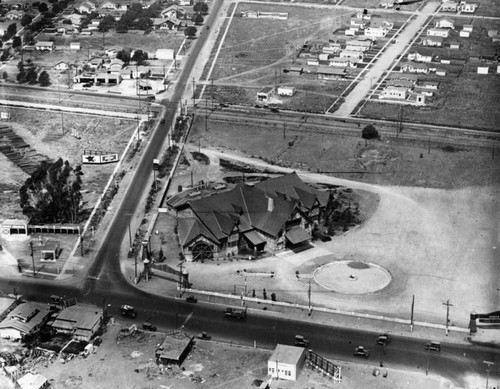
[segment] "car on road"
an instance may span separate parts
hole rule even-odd
[[[425,345],[425,350],[431,351],[440,352],[441,348],[440,342],[432,341]]]
[[[91,88],[93,85],[90,83],[86,83],[81,86],[84,88]]]
[[[99,346],[102,342],[102,338],[100,336],[96,336],[93,340],[93,342],[92,342],[94,346]]]
[[[309,340],[305,339],[304,336],[300,335],[296,335],[295,338],[294,342],[295,346],[304,347],[308,347],[309,345]]]
[[[379,335],[376,342],[379,345],[385,346],[389,344],[391,341],[391,339],[389,335],[387,334],[382,334],[384,335]]]
[[[359,346],[355,348],[354,352],[354,356],[362,357],[367,358],[369,357],[369,350],[367,349],[363,346]]]
[[[199,339],[206,340],[210,340],[211,338],[211,336],[206,333],[208,332],[202,332],[196,337]]]
[[[142,325],[143,330],[154,332],[157,331],[157,327],[153,325],[149,322],[144,322]]]
[[[191,295],[186,298],[186,302],[193,303],[197,303],[198,300],[192,295]]]
[[[131,318],[135,318],[137,316],[137,312],[136,312],[134,307],[129,305],[122,305],[120,309],[121,311],[122,316]]]

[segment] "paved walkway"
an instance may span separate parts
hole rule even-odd
[[[388,68],[389,69],[398,56],[407,49],[408,45],[424,24],[430,14],[436,11],[441,4],[437,2],[429,2],[422,10],[416,14],[416,18],[411,22],[407,26],[398,37],[397,43],[389,45],[386,50],[379,59],[358,83],[356,86],[346,98],[344,102],[332,116],[345,117],[350,116],[356,107],[365,97],[369,92],[372,87],[372,80],[378,80]]]

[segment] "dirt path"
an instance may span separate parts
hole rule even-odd
[[[418,12],[414,21],[410,22],[408,26],[402,31],[398,38],[397,43],[390,45],[373,66],[345,99],[345,101],[333,115],[341,117],[345,117],[350,115],[358,104],[360,103],[370,90],[372,86],[372,80],[378,80],[382,75],[392,64],[396,59],[407,47],[410,42],[419,30],[424,24],[429,15],[437,9],[440,4],[436,2],[428,2],[422,11]]]

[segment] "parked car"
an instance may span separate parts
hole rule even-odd
[[[379,345],[385,346],[389,344],[391,341],[391,339],[389,335],[387,334],[383,334],[378,337],[376,343]]]
[[[295,346],[304,347],[308,347],[309,345],[309,340],[305,339],[304,336],[300,335],[296,335],[295,338],[294,342]]]
[[[83,83],[83,88],[88,88],[92,87],[92,84],[90,83],[85,83],[84,85]]]
[[[199,339],[206,340],[210,340],[211,338],[211,336],[206,333],[208,332],[204,332],[200,333],[197,337]]]
[[[100,336],[96,336],[93,340],[93,345],[95,346],[99,346],[102,342],[102,338]]]
[[[135,318],[137,316],[137,312],[136,312],[134,307],[129,305],[122,305],[121,308],[121,312],[122,316],[131,318]]]
[[[191,295],[186,298],[186,302],[193,303],[197,303],[198,300],[192,295]]]
[[[355,348],[354,353],[355,356],[363,357],[368,358],[369,356],[369,350],[368,350],[363,346],[359,346]]]
[[[441,346],[440,347],[440,342],[433,341],[428,343],[425,346],[425,350],[432,351],[440,352]]]
[[[148,322],[144,322],[142,325],[143,330],[151,331],[153,332],[157,331],[157,327],[152,325],[152,324]]]

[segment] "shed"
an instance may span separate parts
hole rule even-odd
[[[263,87],[257,94],[257,101],[260,102],[266,102],[272,98],[275,92],[274,87]]]
[[[292,381],[296,381],[300,372],[300,370],[304,365],[306,353],[306,348],[291,346],[281,344],[277,344],[275,349],[268,361],[268,373],[271,377],[281,379]]]
[[[4,235],[28,235],[28,222],[23,220],[17,219],[7,219],[2,222],[1,227],[1,233]]]
[[[278,86],[277,93],[281,96],[293,96],[295,92],[295,87],[287,86]]]
[[[60,246],[59,241],[49,240],[47,240],[41,249],[41,256],[40,260],[43,262],[48,261],[55,262],[59,256],[60,252]]]
[[[155,355],[157,363],[166,365],[169,364],[181,365],[191,350],[194,343],[194,336],[189,336],[181,332],[169,335],[168,335],[156,350]]]

